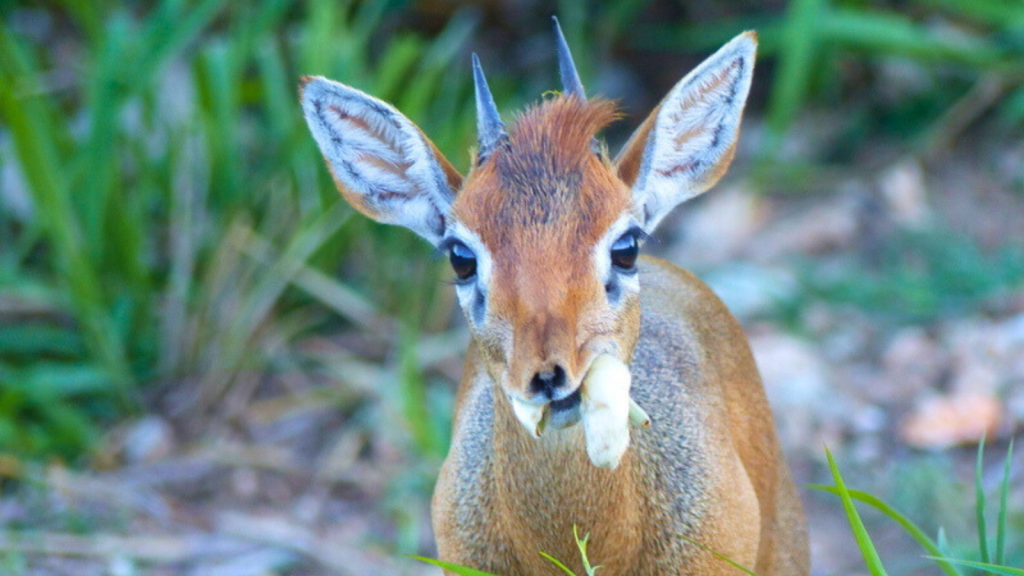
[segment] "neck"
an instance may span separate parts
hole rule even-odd
[[[597,543],[599,534],[620,541],[639,534],[641,499],[633,455],[629,451],[615,470],[596,468],[587,456],[582,425],[578,424],[562,430],[549,429],[538,439],[532,438],[514,415],[510,402],[498,386],[494,384],[493,455],[494,488],[503,517],[515,539],[527,548],[553,535],[572,545],[573,526],[579,526],[580,534],[593,533]],[[523,551],[535,555],[537,551],[528,549]],[[574,553],[571,547],[562,553]]]

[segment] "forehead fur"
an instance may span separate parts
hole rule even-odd
[[[528,109],[519,116],[510,131],[507,144],[496,149],[485,163],[471,174],[464,189],[456,199],[454,215],[471,228],[521,235],[525,232],[549,231],[554,228],[571,235],[588,236],[589,229],[611,224],[628,202],[628,191],[624,190],[607,160],[594,154],[592,140],[598,131],[617,118],[616,106],[610,101],[598,100],[582,102],[576,98],[560,96]]]
[[[613,102],[599,99],[583,102],[574,97],[560,96],[527,109],[517,119],[509,135],[509,146],[494,158],[500,177],[515,179],[524,173],[539,170],[558,172],[576,169],[592,155],[591,140],[603,128],[618,118],[618,113]]]
[[[518,117],[509,135],[508,146],[493,157],[499,186],[510,195],[509,200],[519,205],[519,215],[530,220],[539,219],[546,221],[562,215],[581,200],[582,184],[588,168],[597,162],[591,143],[596,133],[616,118],[616,109],[612,102],[600,100],[582,102],[578,98],[561,96],[528,109]]]

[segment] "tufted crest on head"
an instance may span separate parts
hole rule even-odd
[[[455,217],[461,221],[489,227],[495,237],[521,233],[529,236],[534,228],[544,226],[563,230],[569,235],[578,234],[599,220],[603,223],[617,215],[629,201],[628,189],[617,183],[610,162],[604,154],[594,150],[591,144],[596,134],[619,117],[614,103],[599,99],[583,101],[572,95],[560,95],[527,109],[518,116],[509,131],[507,144],[494,152],[489,159],[471,174],[454,207]]]
[[[499,171],[506,175],[516,170],[529,169],[565,170],[578,169],[595,154],[589,145],[598,132],[619,117],[615,104],[611,101],[599,99],[584,101],[572,96],[562,95],[529,108],[518,117],[510,135],[508,149],[494,158]]]

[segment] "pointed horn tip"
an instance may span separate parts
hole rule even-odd
[[[472,57],[473,65],[474,87],[476,99],[478,139],[479,148],[478,157],[478,163],[489,155],[495,145],[505,135],[504,126],[490,90],[478,56],[473,52]]]
[[[482,67],[481,60],[475,52],[471,54],[472,64],[472,68],[474,79],[474,84],[483,89],[489,96],[489,91],[485,74]]]
[[[552,15],[552,20],[558,41],[562,44],[567,46],[567,42],[565,38],[564,33],[561,27],[557,16]]]
[[[584,101],[586,100],[585,90],[580,79],[574,63],[569,46],[558,21],[557,17],[553,15],[552,20],[554,24],[556,36],[556,50],[559,68],[559,72],[562,79],[563,89],[567,95],[574,96]]]

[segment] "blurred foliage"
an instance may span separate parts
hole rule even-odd
[[[1024,245],[1012,244],[992,250],[984,250],[971,239],[938,230],[902,233],[889,240],[860,265],[854,268],[805,265],[801,273],[802,284],[807,296],[871,311],[876,317],[898,323],[910,323],[951,318],[969,313],[988,301],[1011,293],[1024,284]]]
[[[133,412],[161,385],[190,387],[190,410],[212,410],[241,375],[289,369],[288,345],[303,335],[347,325],[370,327],[381,317],[395,322],[401,415],[418,450],[439,457],[445,450],[448,421],[426,417],[439,411],[418,365],[418,338],[448,325],[449,307],[431,250],[410,233],[357,218],[340,201],[299,113],[295,92],[300,74],[334,77],[393,103],[422,127],[457,167],[466,168],[474,121],[467,61],[470,44],[494,57],[485,59],[496,97],[504,109],[534,99],[555,81],[552,63],[532,53],[530,34],[551,33],[546,12],[408,1],[265,0],[156,0],[131,2],[58,0],[42,3],[0,0],[0,171],[0,417],[0,451],[78,458],[99,438],[104,424]],[[1003,81],[1002,110],[1015,123],[1024,118],[1024,92],[1019,87],[1024,58],[1024,6],[1013,0],[793,0],[756,8],[739,0],[704,9],[686,2],[560,0],[556,9],[575,52],[586,83],[604,86],[604,69],[636,68],[626,81],[653,102],[693,63],[743,28],[759,29],[770,95],[765,114],[778,138],[804,110],[842,98],[859,106],[858,93],[878,89],[879,78],[849,95],[851,61],[869,69],[877,59],[909,59],[961,80],[932,86],[943,109],[983,77]],[[823,287],[834,298],[876,304],[876,293],[896,290],[898,307],[917,315],[933,314],[951,301],[932,302],[920,287],[931,281],[951,281],[954,302],[991,291],[993,281],[926,252],[922,270],[882,275],[877,285]],[[1015,282],[1023,273],[1007,254],[1006,276]],[[884,105],[889,115],[907,104],[905,99]],[[934,122],[934,108],[925,107],[925,122]],[[869,124],[862,139],[882,128]],[[507,49],[511,39],[524,51]]]
[[[1008,119],[1018,123],[1023,119],[1024,90],[1019,86],[1024,78],[1024,5],[1014,0],[915,0],[911,2],[887,2],[863,0],[790,0],[784,11],[746,14],[711,23],[667,23],[647,26],[635,39],[641,47],[675,50],[714,49],[740,29],[749,28],[758,30],[761,56],[774,56],[777,63],[766,114],[774,139],[781,138],[813,96],[835,99],[835,94],[866,93],[879,90],[866,77],[855,78],[863,85],[859,87],[843,80],[851,62],[870,62],[901,57],[937,69],[962,80],[975,81],[987,74],[995,74],[1013,88],[1013,94],[1004,99],[1003,112]],[[776,147],[767,145],[764,150],[770,154]],[[939,88],[934,96],[944,96]]]
[[[0,33],[0,108],[4,121],[4,164],[15,163],[28,197],[23,210],[5,209],[0,216],[0,290],[3,306],[0,329],[0,450],[74,456],[100,434],[95,421],[137,409],[145,382],[199,379],[207,401],[221,396],[238,371],[270,369],[270,360],[250,353],[269,325],[284,331],[282,320],[309,303],[309,298],[287,293],[288,281],[306,265],[336,275],[376,291],[373,303],[402,318],[430,318],[438,282],[430,251],[410,235],[349,218],[302,122],[295,96],[300,73],[337,77],[393,102],[431,134],[444,151],[464,150],[471,142],[470,88],[464,67],[454,66],[478,20],[467,12],[456,13],[432,40],[413,32],[394,32],[384,50],[371,51],[371,37],[396,3],[290,2],[230,3],[223,0],[167,1],[126,4],[65,2],[45,9],[8,7]],[[283,249],[267,263],[241,258],[256,245],[253,229]],[[72,63],[62,62],[52,42],[73,47]],[[361,265],[355,253],[377,255],[376,266]],[[60,28],[33,35],[33,25]]]

